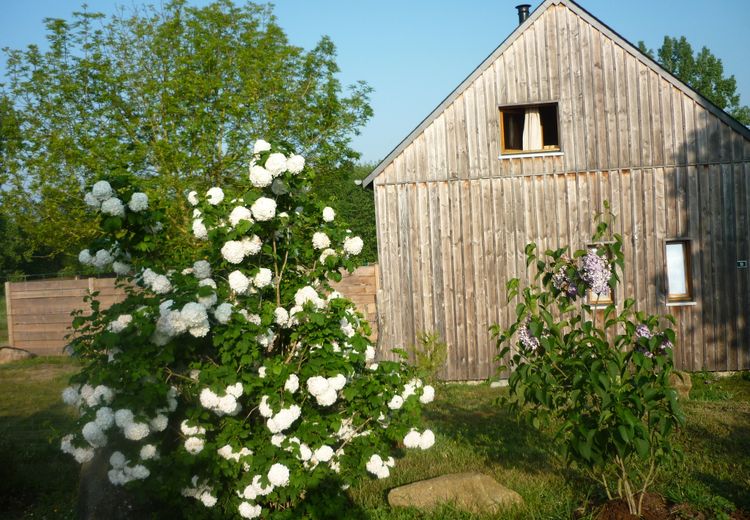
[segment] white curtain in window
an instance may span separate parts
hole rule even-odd
[[[523,139],[523,150],[540,150],[543,148],[542,139],[542,132],[539,108],[527,108],[525,112]]]

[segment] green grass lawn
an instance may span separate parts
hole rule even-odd
[[[8,341],[8,329],[7,325],[6,304],[5,297],[0,295],[0,345],[5,345]]]
[[[568,469],[551,454],[551,438],[537,432],[496,404],[495,400],[507,390],[481,385],[447,385],[438,389],[438,397],[426,412],[427,423],[437,434],[436,447],[427,451],[408,451],[386,480],[364,479],[350,488],[351,506],[342,518],[366,518],[378,520],[482,519],[447,506],[430,514],[409,510],[392,510],[387,506],[386,493],[395,486],[447,473],[475,470],[491,475],[501,483],[519,492],[525,500],[525,506],[491,518],[526,519],[570,519],[578,508],[588,507],[581,518],[592,518],[595,509],[592,505],[600,499],[580,474]],[[39,358],[0,367],[0,517],[5,518],[73,518],[79,466],[58,450],[59,432],[70,426],[75,419],[59,400],[60,391],[66,386],[67,377],[78,369],[74,362],[62,358]],[[738,376],[717,380],[708,375],[694,375],[693,399],[684,405],[688,424],[675,436],[684,456],[661,471],[654,490],[675,502],[688,502],[705,513],[707,518],[726,518],[735,509],[750,510],[750,381]]]

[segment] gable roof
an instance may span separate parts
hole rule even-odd
[[[647,66],[715,116],[746,138],[750,140],[750,130],[688,85],[677,78],[627,40],[572,0],[546,0],[519,26],[466,78],[411,132],[388,154],[362,182],[363,187],[370,185],[377,176],[452,103],[489,67],[508,49],[521,34],[552,5],[563,5],[635,56]]]

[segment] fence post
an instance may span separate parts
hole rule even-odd
[[[11,286],[10,282],[5,281],[5,286],[6,312],[7,324],[8,338],[8,342],[9,346],[14,347],[15,344],[14,339],[14,329],[13,322],[12,303]]]

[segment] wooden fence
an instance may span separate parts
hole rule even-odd
[[[22,348],[39,355],[63,355],[63,349],[66,345],[65,336],[71,332],[72,312],[79,309],[89,310],[83,298],[90,292],[99,291],[98,297],[103,309],[123,299],[125,295],[124,290],[115,287],[115,278],[88,278],[86,279],[61,279],[20,282],[5,282],[5,290],[9,345],[18,348]],[[353,300],[361,312],[366,315],[372,326],[374,339],[377,339],[377,311],[375,298],[377,293],[377,265],[363,267],[350,274],[346,274],[340,283],[334,284],[335,289]]]

